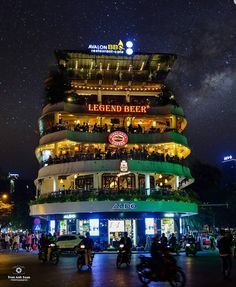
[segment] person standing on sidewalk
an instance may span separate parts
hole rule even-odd
[[[220,232],[221,237],[218,242],[218,247],[222,263],[222,270],[224,279],[230,279],[230,277],[232,266],[232,262],[231,253],[232,255],[231,248],[231,241],[229,237],[226,233],[225,230],[222,229]]]

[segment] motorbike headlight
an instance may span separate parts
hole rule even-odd
[[[120,248],[124,248],[124,244],[120,244],[119,246]]]
[[[52,247],[55,247],[55,244],[51,244],[48,246]]]
[[[189,247],[190,245],[191,244],[186,244],[186,247]]]
[[[80,248],[83,249],[85,248],[85,245],[80,245]]]

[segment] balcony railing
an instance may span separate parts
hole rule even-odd
[[[172,156],[161,154],[156,152],[148,153],[147,150],[134,150],[128,153],[126,150],[116,150],[114,153],[109,150],[106,152],[100,152],[98,149],[93,152],[88,150],[83,152],[78,152],[71,156],[69,153],[63,155],[51,157],[51,155],[48,160],[44,161],[41,166],[46,166],[56,164],[66,163],[79,161],[100,160],[140,160],[160,162],[166,162],[179,164],[183,165],[185,160],[180,158],[177,156]]]
[[[64,130],[66,130],[85,133],[104,133],[116,131],[120,131],[125,132],[129,134],[151,134],[155,133],[172,132],[170,131],[176,132],[182,134],[177,129],[168,127],[169,126],[163,125],[164,126],[158,128],[156,127],[152,127],[146,130],[142,127],[140,125],[138,126],[131,126],[127,127],[121,126],[111,126],[109,129],[107,125],[102,126],[98,125],[94,125],[92,126],[87,123],[82,124],[84,125],[76,124],[78,125],[72,124],[72,125],[65,122],[64,122],[60,124],[57,124],[49,128],[40,135],[43,136],[52,133]]]

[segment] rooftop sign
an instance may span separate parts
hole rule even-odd
[[[122,41],[123,40],[118,40],[120,41],[116,44],[110,44],[112,43],[106,44],[89,44],[88,49],[89,49],[91,53],[112,54],[121,54],[132,55],[133,53],[133,51],[132,46],[133,48],[133,43],[130,41],[126,42],[125,46]]]
[[[232,155],[228,155],[230,156],[225,156],[224,159],[224,161],[231,160],[232,159]]]

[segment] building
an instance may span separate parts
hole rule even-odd
[[[114,246],[125,230],[129,232],[135,246],[141,244],[144,236],[164,232],[168,235],[173,232],[181,232],[181,217],[197,214],[197,205],[185,191],[185,187],[194,182],[189,169],[184,162],[191,152],[183,132],[187,123],[182,109],[177,103],[172,92],[165,86],[164,81],[176,59],[176,55],[166,54],[133,53],[130,42],[126,43],[127,49],[123,49],[123,44],[121,40],[118,45],[89,45],[90,51],[55,51],[58,71],[51,71],[45,83],[46,102],[39,120],[40,141],[35,153],[40,165],[38,176],[35,181],[38,196],[31,208],[31,215],[47,221],[49,232],[72,233],[83,233],[89,230],[92,236],[99,236],[105,245]]]
[[[236,183],[236,159],[234,156],[230,155],[227,156],[226,155],[221,163],[222,177],[223,187],[227,187],[234,183]]]

